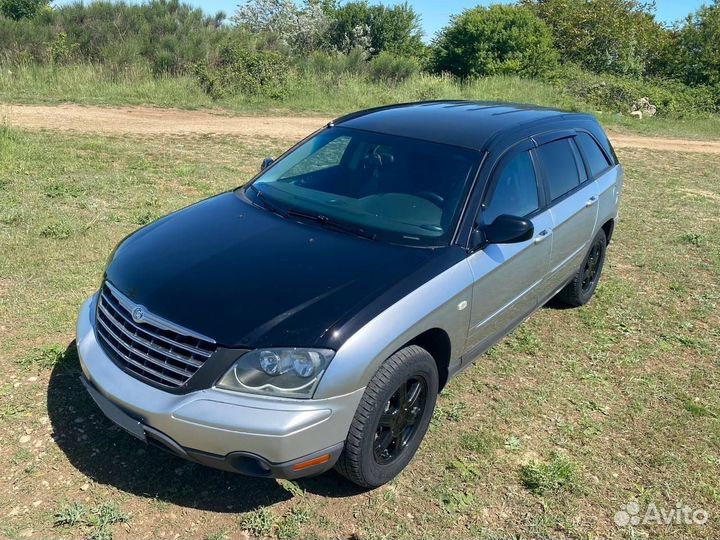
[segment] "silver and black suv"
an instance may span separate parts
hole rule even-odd
[[[347,115],[325,126],[274,161],[268,158],[251,184],[206,200],[158,220],[124,239],[110,257],[100,290],[83,305],[77,323],[77,341],[83,372],[82,382],[107,416],[135,436],[195,462],[245,474],[291,478],[321,473],[333,467],[360,486],[379,486],[396,476],[412,458],[428,428],[438,393],[456,375],[552,297],[575,307],[586,303],[594,293],[617,217],[624,173],[606,136],[594,117],[526,106],[479,102],[445,101],[388,106]]]

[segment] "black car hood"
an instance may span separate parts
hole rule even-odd
[[[254,206],[240,193],[225,193],[169,215],[129,236],[117,249],[106,271],[106,278],[130,299],[157,315],[212,338],[225,347],[298,346],[339,346],[329,336],[359,311],[371,305],[378,311],[422,282],[456,262],[459,250],[451,248],[424,249],[385,244],[328,229],[316,224],[295,221]]]

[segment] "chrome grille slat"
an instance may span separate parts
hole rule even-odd
[[[128,351],[157,366],[162,369],[166,369],[177,374],[188,378],[193,375],[193,373],[166,363],[159,359],[156,359],[139,350],[135,349],[132,345],[127,343],[116,335],[102,319],[97,319],[116,341],[124,346]]]
[[[178,386],[182,384],[182,381],[173,378],[161,373],[135,361],[129,357],[121,351],[114,345],[108,340],[104,342],[110,347],[122,358],[127,362],[132,365],[144,371],[146,371],[152,374],[156,377],[160,379],[166,380],[172,383],[172,386]]]
[[[183,343],[175,342],[168,338],[158,334],[144,327],[138,326],[133,320],[120,310],[117,309],[113,304],[113,300],[107,298],[104,290],[101,295],[102,298],[106,303],[111,305],[116,313],[122,317],[128,324],[139,330],[152,336],[153,338],[161,340],[171,345],[185,350],[189,352],[198,354],[207,357],[211,356],[212,352],[197,348]],[[112,294],[109,290],[107,294]]]
[[[116,363],[124,367],[131,373],[165,387],[175,388],[184,385],[215,351],[217,347],[213,341],[189,330],[186,335],[182,333],[183,328],[167,320],[148,314],[148,320],[134,321],[127,308],[134,309],[132,301],[127,298],[108,284],[104,284],[98,296],[96,318],[96,333],[99,340]]]
[[[195,367],[199,367],[203,365],[203,363],[188,357],[184,357],[156,344],[146,340],[140,336],[131,332],[120,323],[114,315],[109,312],[102,302],[98,306],[104,315],[113,321],[115,327],[121,331],[132,340],[136,341],[160,354],[166,355],[175,360],[188,363]]]

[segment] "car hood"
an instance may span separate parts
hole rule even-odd
[[[240,191],[218,195],[165,217],[129,236],[118,246],[106,271],[106,279],[132,300],[155,314],[213,339],[224,347],[303,346],[321,345],[325,337],[361,308],[372,303],[382,310],[381,296],[396,297],[406,283],[417,282],[420,276],[439,272],[452,262],[438,262],[438,257],[451,248],[426,249],[398,246],[365,239],[310,223],[284,218],[251,204]]]

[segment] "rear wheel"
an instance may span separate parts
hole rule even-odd
[[[570,306],[577,307],[583,305],[588,302],[593,295],[598,283],[604,263],[607,243],[605,232],[601,230],[595,237],[585,258],[580,268],[571,281],[565,288],[558,293],[557,298],[564,303]]]
[[[352,422],[342,455],[335,468],[348,479],[362,487],[377,487],[389,481],[402,471],[415,454],[429,426],[438,393],[438,375],[437,366],[432,356],[419,346],[409,346],[395,353],[383,363],[368,385]]]

